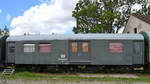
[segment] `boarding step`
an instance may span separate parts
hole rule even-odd
[[[14,74],[15,70],[16,69],[3,69],[5,70],[1,73],[4,75],[9,75]]]

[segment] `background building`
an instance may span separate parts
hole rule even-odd
[[[123,33],[139,33],[141,31],[145,30],[149,30],[150,32],[150,15],[131,15],[124,30]]]

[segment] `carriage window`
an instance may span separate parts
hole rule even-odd
[[[10,43],[9,46],[9,53],[14,53],[15,51],[15,43]]]
[[[9,46],[9,51],[10,53],[14,53],[15,51],[15,47],[11,46],[10,48]]]
[[[83,42],[82,45],[82,52],[88,52],[88,42]]]
[[[72,45],[72,52],[77,52],[77,42],[73,42]]]
[[[24,52],[35,52],[35,44],[24,44]]]
[[[39,52],[51,52],[51,44],[49,43],[40,43],[39,48]]]

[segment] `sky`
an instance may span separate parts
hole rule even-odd
[[[7,25],[10,31],[10,35],[23,35],[24,33],[37,34],[41,34],[62,33],[71,33],[72,35],[72,28],[76,25],[75,18],[72,17],[72,12],[78,0],[0,0],[0,28],[3,29],[5,25]]]
[[[76,24],[75,18],[72,17],[72,11],[73,11],[75,6],[78,1],[79,0],[0,0],[0,28],[3,29],[5,25],[7,25],[10,31],[10,35],[23,35],[24,33],[37,34],[50,34],[54,33],[61,34],[65,33],[69,34],[73,34],[72,30],[73,28]],[[140,8],[137,4],[133,7],[137,9]]]

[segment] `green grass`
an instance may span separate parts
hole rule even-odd
[[[91,81],[95,80],[100,81],[120,81],[135,82],[139,81],[142,82],[150,82],[150,78],[147,77],[148,74],[140,75],[139,78],[120,78],[106,77],[108,76],[104,77],[81,77],[80,74],[75,74],[59,73],[55,74],[45,73],[39,73],[23,72],[19,72],[15,74],[10,76],[9,75],[5,77],[7,78],[14,79],[20,79],[35,80],[74,80],[72,81],[77,80],[86,80]]]

